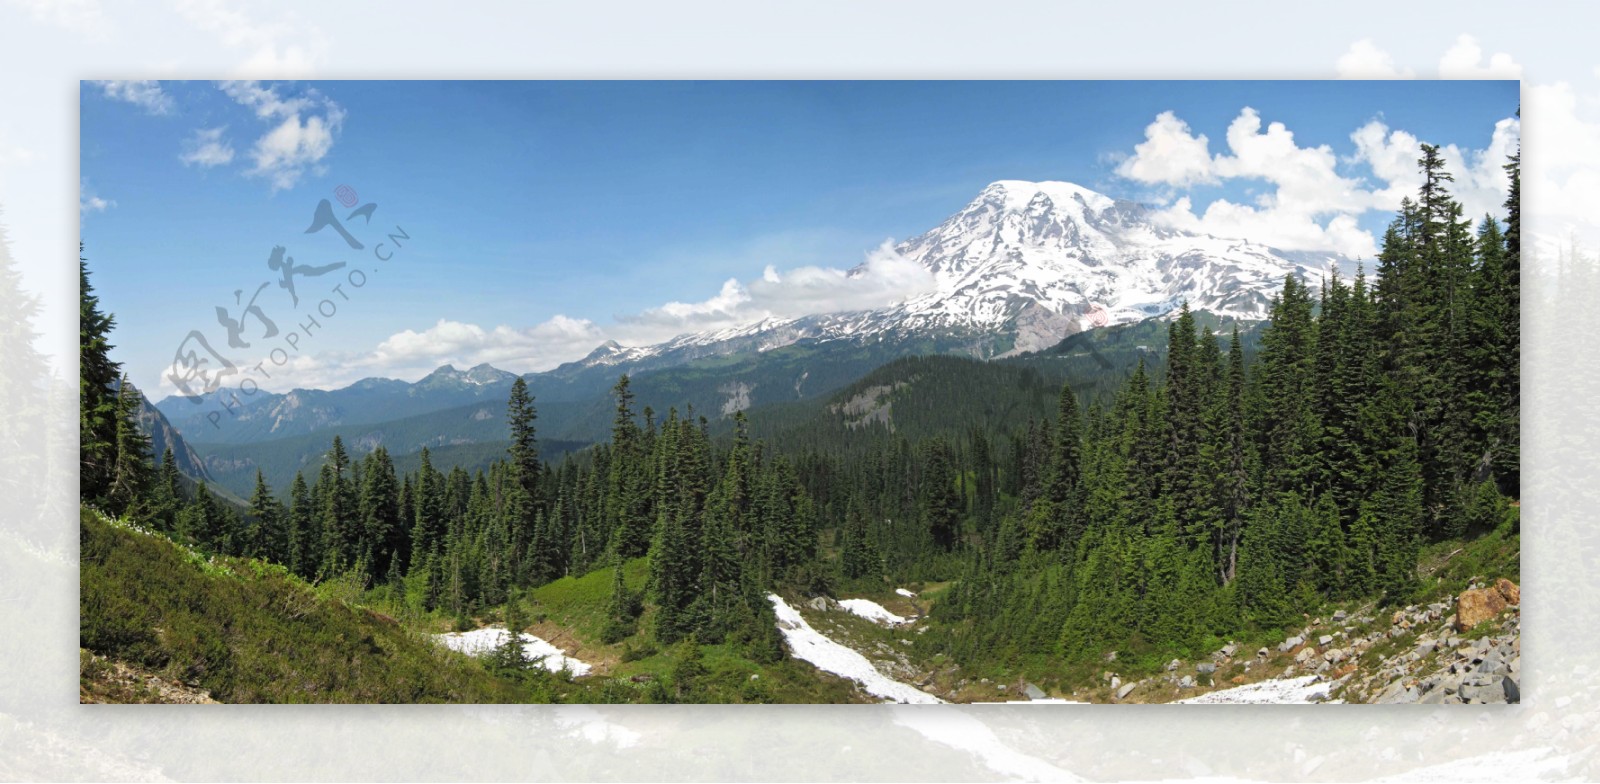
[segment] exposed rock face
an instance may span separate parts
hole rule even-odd
[[[1466,590],[1458,597],[1456,627],[1458,631],[1465,632],[1485,621],[1492,619],[1511,605],[1519,603],[1520,591],[1516,585],[1503,578],[1492,588],[1479,588]]]
[[[1499,578],[1495,584],[1495,589],[1505,600],[1510,605],[1520,605],[1520,588],[1516,584],[1505,578]]]

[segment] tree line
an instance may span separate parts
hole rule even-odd
[[[1437,147],[1423,145],[1423,185],[1385,232],[1374,281],[1331,275],[1314,288],[1288,275],[1248,366],[1237,326],[1226,336],[1201,327],[1186,305],[1169,324],[1164,378],[1139,365],[1109,402],[1083,403],[1071,387],[1061,388],[1054,416],[1012,428],[1013,415],[998,411],[962,434],[907,438],[873,427],[850,449],[827,448],[837,437],[790,437],[782,450],[752,438],[742,411],[727,437],[713,438],[703,415],[637,409],[627,375],[617,382],[611,440],[552,465],[539,459],[534,401],[520,378],[507,400],[511,442],[506,458],[477,473],[436,469],[423,449],[420,469],[401,475],[383,446],[356,460],[337,436],[315,476],[297,475],[283,501],[261,477],[243,514],[200,485],[187,492],[169,451],[154,469],[135,419],[138,396],[105,355],[112,319],[101,314],[82,266],[82,498],[207,549],[279,562],[307,580],[348,579],[388,590],[412,607],[467,619],[529,587],[641,557],[649,560],[649,586],[636,596],[617,578],[603,635],[608,643],[644,633],[658,640],[740,641],[761,657],[782,656],[765,591],[779,586],[813,594],[904,580],[955,580],[933,609],[935,639],[959,660],[1000,656],[1089,657],[1135,640],[1183,650],[1237,629],[1283,625],[1325,600],[1372,596],[1400,602],[1414,589],[1419,546],[1498,525],[1519,493],[1519,161],[1511,160],[1506,229],[1487,216],[1474,227],[1451,196]]]

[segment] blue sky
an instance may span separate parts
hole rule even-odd
[[[289,352],[295,356],[262,387],[337,386],[371,374],[413,379],[442,362],[486,361],[522,373],[579,357],[607,337],[635,344],[749,315],[727,283],[811,268],[852,268],[887,239],[901,240],[933,227],[996,179],[1071,180],[1111,195],[1166,205],[1173,224],[1290,246],[1362,253],[1405,191],[1417,140],[1447,145],[1468,210],[1494,210],[1500,153],[1516,143],[1517,82],[1336,82],[478,82],[84,83],[81,93],[82,232],[96,287],[118,319],[116,356],[155,398],[172,390],[161,378],[184,335],[197,328],[241,367],[253,366],[328,295],[340,309]],[[242,335],[252,348],[231,350],[214,312],[276,277],[266,259],[279,244],[302,266],[346,262],[343,270],[297,280],[299,308],[274,284],[256,298],[281,335],[256,342],[262,327],[247,319]],[[333,200],[340,184],[377,206],[370,225],[351,224],[368,245],[398,224],[413,238],[387,263],[350,249],[329,232],[303,234],[320,199]],[[346,300],[325,291],[355,268],[369,281]]]

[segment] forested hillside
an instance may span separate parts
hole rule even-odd
[[[785,656],[767,591],[810,596],[886,589],[911,581],[940,584],[920,646],[969,667],[1002,664],[1082,675],[1112,650],[1146,658],[1202,653],[1224,639],[1282,630],[1327,603],[1361,598],[1402,606],[1418,593],[1418,556],[1425,545],[1515,528],[1518,484],[1519,226],[1516,161],[1506,229],[1489,217],[1473,224],[1451,196],[1438,149],[1424,145],[1423,186],[1386,231],[1376,270],[1309,286],[1287,275],[1264,323],[1254,330],[1191,313],[1127,329],[1109,346],[1083,337],[1022,361],[988,363],[937,356],[896,360],[819,403],[734,413],[720,426],[705,412],[639,410],[628,375],[614,384],[610,440],[552,462],[539,448],[536,403],[521,378],[509,390],[504,458],[473,472],[420,451],[416,470],[402,470],[382,445],[357,460],[337,434],[318,469],[277,488],[258,475],[248,513],[238,516],[202,489],[188,495],[168,464],[154,472],[127,402],[108,392],[116,371],[90,349],[110,325],[85,326],[83,500],[211,554],[261,558],[310,583],[343,581],[414,618],[451,619],[463,628],[516,602],[521,592],[610,570],[610,598],[590,623],[603,644],[638,651],[677,644],[722,646],[745,661],[773,663]],[[1045,381],[1050,363],[1070,362],[1093,380],[1077,386]],[[622,565],[643,558],[648,575],[641,590],[626,585]],[[1157,329],[1166,332],[1150,365],[1144,362]],[[85,646],[102,632],[86,619]]]

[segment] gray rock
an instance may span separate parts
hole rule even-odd
[[[1485,684],[1479,683],[1476,679],[1463,686],[1458,690],[1458,695],[1475,703],[1507,703],[1506,687],[1500,682],[1493,682]]]
[[[1116,699],[1120,700],[1124,699],[1136,688],[1137,684],[1135,683],[1126,683],[1116,690]]]
[[[1211,674],[1215,672],[1217,668],[1215,664],[1208,662],[1197,664],[1196,670],[1201,674]]]
[[[1278,647],[1279,652],[1286,652],[1300,645],[1305,641],[1300,637],[1296,636],[1287,639],[1281,643]]]
[[[1331,635],[1321,635],[1318,641],[1319,646],[1325,646],[1329,645],[1334,641],[1334,637]]]
[[[1520,704],[1520,688],[1518,680],[1511,677],[1507,677],[1502,680],[1502,684],[1506,702],[1513,704]]]
[[[1178,659],[1174,659],[1167,664],[1166,669],[1169,673],[1175,671],[1181,666],[1182,662]]]
[[[1185,674],[1179,682],[1179,686],[1186,689],[1195,687],[1196,683],[1193,677]]]
[[[1343,610],[1337,610],[1332,616],[1332,621],[1336,623],[1344,621],[1349,615]]]
[[[1023,694],[1030,700],[1037,700],[1044,699],[1048,696],[1044,691],[1034,684],[1025,682],[1023,686]]]
[[[1436,642],[1432,640],[1424,640],[1417,645],[1416,652],[1419,656],[1426,656],[1432,654],[1436,647]]]
[[[1224,657],[1231,657],[1238,651],[1238,646],[1236,643],[1230,642],[1221,649],[1220,651]]]
[[[1263,647],[1258,650],[1257,654],[1256,654],[1258,658],[1267,658],[1270,654],[1269,648]]]
[[[806,604],[811,608],[820,611],[826,611],[830,609],[830,600],[824,596],[819,596],[809,600]]]
[[[1122,684],[1120,677],[1114,676],[1110,679],[1110,685],[1114,690],[1119,688]]]
[[[1297,664],[1303,664],[1314,657],[1316,654],[1315,649],[1308,647],[1302,649],[1295,655],[1295,660]]]

